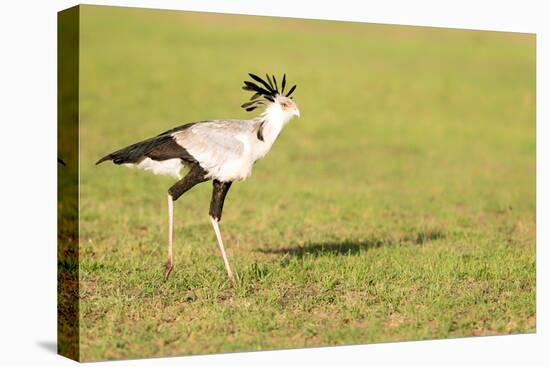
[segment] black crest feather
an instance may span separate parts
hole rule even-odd
[[[272,90],[274,88],[273,84],[268,74],[266,72],[266,78]]]
[[[276,88],[274,89],[278,91],[278,87],[276,77],[275,79],[275,75],[272,75],[273,81],[275,87]]]
[[[292,93],[293,93],[297,86],[295,84],[289,91],[286,95],[286,97],[290,97]]]
[[[284,74],[282,79],[281,90],[279,90],[275,75],[270,76],[266,72],[266,78],[265,80],[258,76],[252,73],[249,73],[250,78],[254,81],[244,81],[244,85],[242,89],[247,91],[254,92],[254,93],[248,102],[247,102],[240,106],[247,111],[252,111],[265,103],[262,98],[273,103],[278,94],[283,95],[286,85],[286,74]],[[296,88],[295,84],[287,93],[285,96],[289,98]]]
[[[259,77],[251,73],[249,73],[249,76],[256,81],[260,83],[268,90],[272,90],[272,86],[271,86],[265,81]]]

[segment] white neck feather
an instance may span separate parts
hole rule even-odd
[[[259,141],[254,150],[255,160],[262,158],[267,154],[283,128],[289,121],[292,117],[292,114],[283,111],[277,103],[273,103],[267,107],[260,117],[263,122],[262,127],[262,133],[263,141]]]
[[[292,118],[292,114],[284,112],[278,104],[274,103],[268,106],[261,116],[264,122],[263,127],[263,133],[264,141],[270,145],[272,145],[278,136],[282,129],[289,121]]]

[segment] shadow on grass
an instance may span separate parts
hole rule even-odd
[[[384,243],[376,240],[371,241],[367,240],[368,241],[361,241],[357,242],[353,241],[329,242],[319,243],[311,243],[300,246],[271,249],[256,249],[260,252],[270,254],[286,254],[300,258],[307,255],[311,256],[336,255],[352,255],[373,248],[381,247]]]
[[[350,240],[309,243],[297,246],[282,248],[267,248],[256,249],[256,251],[268,254],[283,254],[300,258],[307,256],[344,255],[354,255],[366,251],[384,246],[407,245],[422,245],[427,242],[434,241],[446,237],[445,232],[438,230],[427,230],[405,235],[399,238],[375,238],[359,241]]]

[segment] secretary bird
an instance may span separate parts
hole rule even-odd
[[[99,160],[96,164],[110,160],[118,165],[122,164],[137,167],[158,175],[169,175],[179,179],[168,191],[168,259],[166,264],[165,279],[169,277],[174,267],[173,254],[173,237],[174,201],[197,184],[210,180],[214,181],[209,213],[211,221],[228,276],[232,282],[236,282],[227,258],[219,227],[225,198],[230,187],[233,182],[247,179],[251,174],[254,163],[268,153],[285,124],[295,116],[300,116],[300,112],[291,95],[297,89],[295,84],[284,95],[286,84],[286,73],[282,79],[280,92],[275,76],[266,75],[265,80],[253,74],[248,74],[254,81],[244,81],[243,89],[254,93],[248,102],[240,106],[247,111],[252,111],[261,106],[266,107],[260,116],[249,120],[207,120],[190,123],[171,129],[149,139],[133,144],[109,154]],[[184,167],[189,170],[183,178],[180,172]]]

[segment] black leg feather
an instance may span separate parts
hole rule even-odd
[[[208,173],[198,165],[194,165],[184,178],[183,178],[171,187],[168,191],[174,202],[183,194],[196,185],[203,182],[209,180],[204,176]]]
[[[221,219],[223,208],[225,198],[230,187],[233,182],[222,182],[214,179],[213,184],[213,188],[212,197],[211,201],[209,215],[213,218],[219,222]]]

